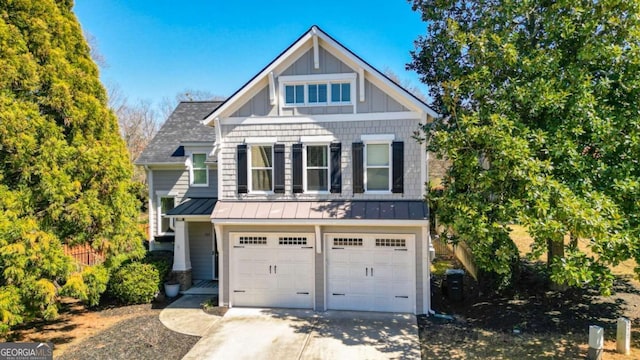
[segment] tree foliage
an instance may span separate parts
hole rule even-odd
[[[435,104],[444,116],[432,125],[424,127],[423,140],[428,141],[430,149],[449,159],[452,165],[443,183],[442,194],[430,193],[430,200],[438,207],[440,219],[449,225],[454,241],[464,240],[471,246],[482,268],[499,274],[506,282],[518,253],[509,236],[508,224],[516,222],[525,225],[534,239],[533,254],[540,255],[550,244],[565,251],[551,253],[551,278],[559,283],[584,286],[596,285],[606,294],[613,284],[609,267],[629,258],[640,260],[640,166],[640,4],[637,0],[519,1],[415,0],[413,5],[428,25],[427,33],[417,39],[412,63],[408,67],[417,71],[428,86]],[[579,243],[588,245],[588,252],[580,251]]]
[[[98,78],[98,70],[91,58],[79,24],[72,11],[72,1],[37,0],[0,0],[0,274],[0,308],[2,327],[6,328],[34,316],[51,318],[57,315],[57,298],[56,281],[65,281],[72,268],[71,260],[63,254],[62,244],[90,243],[111,258],[138,256],[142,254],[141,235],[135,221],[138,208],[135,197],[130,193],[132,167],[121,139],[116,118],[108,108],[106,93]]]

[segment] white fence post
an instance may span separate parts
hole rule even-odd
[[[630,320],[622,317],[617,320],[617,327],[616,346],[617,352],[623,354],[628,355],[630,352],[630,342],[631,328],[631,324]]]
[[[587,358],[591,360],[601,360],[602,358],[604,337],[604,330],[601,326],[590,325],[589,328],[589,346]]]

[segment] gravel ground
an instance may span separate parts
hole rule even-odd
[[[181,359],[193,346],[201,338],[194,336],[180,334],[167,329],[162,324],[159,319],[160,309],[148,309],[132,308],[141,311],[140,315],[120,322],[112,327],[69,348],[61,355],[55,358],[64,360],[79,359]]]

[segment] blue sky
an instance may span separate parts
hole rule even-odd
[[[186,89],[207,91],[216,95],[229,96],[245,83],[314,24],[318,26],[379,70],[392,69],[401,79],[410,81],[426,93],[426,87],[419,82],[416,74],[405,70],[405,64],[410,61],[410,51],[417,36],[425,33],[426,26],[408,2],[401,0],[337,1],[247,1],[191,0],[187,1],[143,0],[76,0],[74,10],[84,30],[95,36],[100,53],[106,58],[107,67],[100,71],[103,82],[117,84],[130,100],[147,100],[158,106],[163,97],[171,98]]]

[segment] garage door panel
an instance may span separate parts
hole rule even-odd
[[[296,234],[232,233],[229,240],[233,245],[231,257],[231,290],[237,290],[232,293],[232,306],[280,307],[307,308],[313,308],[314,270],[314,248],[308,245],[314,243],[313,234],[302,235]]]
[[[414,312],[415,302],[415,241],[413,235],[401,235],[385,234],[381,235],[365,234],[326,234],[328,246],[328,260],[327,269],[328,275],[327,300],[329,309],[348,310],[380,311],[403,312]],[[331,245],[336,239],[359,239],[361,246],[353,246],[337,249]]]

